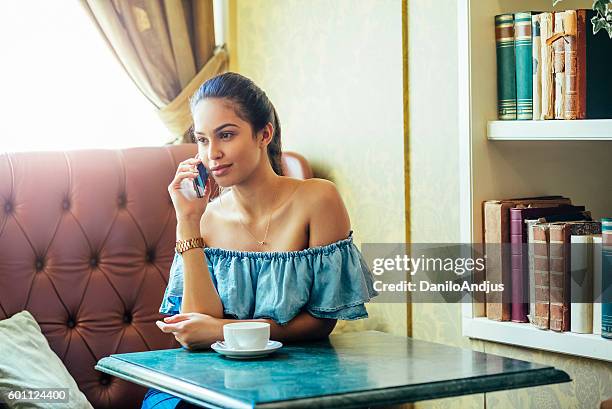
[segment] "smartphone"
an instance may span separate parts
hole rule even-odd
[[[198,175],[193,180],[194,189],[198,198],[204,198],[204,193],[205,186],[209,175],[207,170],[202,162],[197,165]]]

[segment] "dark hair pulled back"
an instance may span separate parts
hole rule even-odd
[[[211,78],[202,84],[194,94],[190,101],[191,110],[193,111],[198,102],[207,98],[222,98],[231,101],[235,106],[236,114],[242,119],[250,123],[255,134],[263,129],[269,121],[274,127],[273,140],[267,145],[267,154],[275,174],[282,175],[281,160],[281,126],[275,109],[264,91],[248,78],[233,72],[228,72]]]

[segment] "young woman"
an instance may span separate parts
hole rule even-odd
[[[284,342],[325,338],[333,330],[337,319],[351,320],[368,317],[364,304],[377,294],[372,285],[372,276],[353,241],[348,214],[334,183],[320,179],[298,180],[281,175],[281,128],[275,109],[264,92],[249,79],[235,73],[226,73],[206,81],[192,97],[191,104],[198,155],[179,164],[175,177],[168,188],[176,211],[178,245],[160,312],[173,315],[157,323],[162,332],[172,333],[182,346],[189,349],[209,348],[212,343],[223,338],[223,324],[244,320],[268,322],[272,339]],[[207,183],[204,198],[187,198],[181,188],[197,175],[196,165],[201,161],[211,174]],[[180,399],[156,390],[149,390],[141,407],[160,409],[191,406]],[[209,203],[213,180],[224,191]]]

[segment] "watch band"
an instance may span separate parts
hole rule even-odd
[[[197,238],[192,238],[185,240],[178,240],[176,243],[175,249],[177,253],[181,254],[186,251],[195,248],[201,248],[205,247],[204,239],[201,237],[195,237]]]

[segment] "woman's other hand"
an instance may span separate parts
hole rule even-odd
[[[168,317],[161,321],[155,321],[162,332],[174,334],[175,339],[184,347],[191,350],[196,349],[208,349],[216,341],[223,339],[223,320],[205,314],[197,313],[183,313]]]
[[[206,182],[203,198],[198,198],[193,186],[193,180],[198,176],[197,165],[202,162],[197,154],[196,157],[188,159],[179,163],[175,176],[168,188],[176,213],[177,220],[199,222],[206,209],[213,186],[212,176],[209,176]]]

